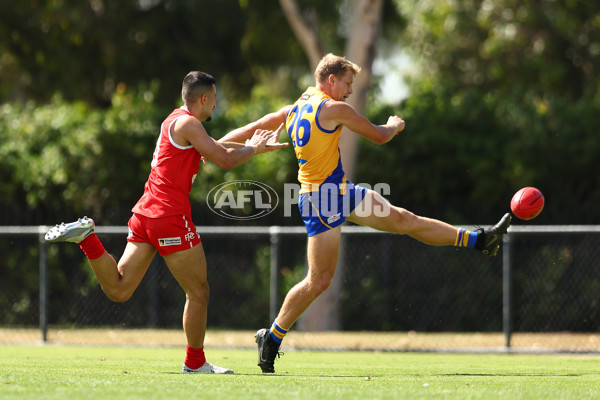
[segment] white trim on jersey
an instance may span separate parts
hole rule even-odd
[[[173,125],[177,120],[183,116],[183,115],[174,119],[169,126],[168,131],[168,137],[171,144],[175,147],[182,150],[185,150],[193,148],[193,145],[183,146],[179,145],[175,143],[171,135],[171,129]],[[190,112],[184,106],[180,107],[180,108],[184,110]]]
[[[171,144],[175,147],[182,150],[185,150],[193,148],[193,145],[183,146],[179,145],[176,143],[174,141],[171,135],[171,129],[173,125],[178,119],[182,117],[183,116],[181,116],[174,119],[169,126],[168,131],[168,137]]]

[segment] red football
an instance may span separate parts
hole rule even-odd
[[[513,214],[517,217],[523,220],[530,220],[539,215],[543,208],[545,203],[544,197],[541,191],[534,187],[524,187],[515,193],[511,201],[510,206]]]

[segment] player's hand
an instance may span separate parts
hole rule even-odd
[[[253,135],[250,139],[246,140],[245,145],[250,147],[254,147],[256,154],[259,154],[261,149],[264,149],[269,138],[269,133],[272,131],[257,129]]]
[[[281,135],[285,128],[284,124],[282,123],[276,130],[271,133],[268,141],[266,147],[273,147],[273,149],[277,149],[283,147],[287,147],[289,143],[279,143],[279,142]]]
[[[274,140],[278,139],[282,126],[281,126],[275,131],[257,129],[252,137],[246,141],[246,145],[255,147],[256,154],[259,154],[275,150],[287,146],[287,143],[278,143]]]
[[[395,128],[395,134],[397,134],[405,129],[405,121],[401,118],[397,116],[390,116],[386,124]]]

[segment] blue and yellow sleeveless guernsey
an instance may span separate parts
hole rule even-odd
[[[366,189],[354,185],[346,179],[343,169],[339,149],[339,140],[342,127],[341,125],[332,130],[324,129],[319,122],[319,115],[323,104],[333,99],[318,88],[309,87],[295,103],[286,116],[286,129],[291,139],[299,166],[298,179],[301,185],[299,206],[309,237],[340,225],[365,196]]]
[[[286,127],[292,141],[299,165],[298,179],[301,185],[301,193],[308,193],[326,181],[335,182],[344,178],[344,174],[339,151],[339,139],[342,127],[341,125],[333,130],[328,130],[321,127],[318,121],[318,116],[323,104],[332,98],[315,87],[309,87],[288,113],[286,120]]]

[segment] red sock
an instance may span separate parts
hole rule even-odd
[[[203,347],[199,349],[193,348],[188,345],[186,348],[186,356],[184,364],[191,369],[196,369],[200,367],[205,364],[206,360],[204,352]]]
[[[98,258],[103,255],[105,251],[104,247],[95,233],[92,233],[79,243],[80,247],[85,254],[88,259],[94,259]]]

